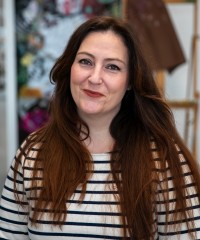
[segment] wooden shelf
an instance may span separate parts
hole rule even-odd
[[[188,1],[186,0],[164,0],[165,3],[188,3]]]
[[[186,109],[190,108],[194,108],[198,107],[198,102],[194,100],[170,100],[166,102],[168,103],[170,107],[175,108],[188,108]]]

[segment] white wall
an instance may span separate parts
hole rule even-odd
[[[18,131],[17,132],[18,127],[17,122],[17,86],[16,63],[16,54],[15,23],[15,13],[14,9],[15,9],[13,0],[4,0],[4,8],[5,30],[4,32],[5,36],[5,74],[5,79],[6,101],[6,135],[7,143],[6,141],[7,151],[7,168],[9,167],[12,160],[16,151],[18,139],[17,135]]]
[[[189,70],[189,65],[191,60],[191,56],[192,40],[194,32],[194,4],[190,3],[181,3],[173,4],[172,3],[167,5],[167,7],[169,12],[175,28],[184,52],[186,58],[186,62],[180,66],[171,74],[167,74],[166,79],[166,97],[172,100],[185,100],[186,96],[188,78],[190,86],[192,85],[192,77]],[[178,129],[182,137],[184,136],[185,116],[186,111],[179,109],[173,109],[173,111]],[[199,73],[200,67],[200,59],[199,38],[197,45],[198,53],[197,61],[198,65],[197,74],[198,89],[200,89],[200,83],[199,79],[200,75]],[[200,117],[198,123],[198,131],[197,135],[198,139],[198,158],[200,161],[200,142],[199,144],[200,136]],[[193,118],[192,113],[190,118],[191,124],[190,123],[189,141],[189,146],[191,149],[191,137],[193,133],[192,130],[192,122]],[[198,34],[200,31],[200,11],[198,5]],[[199,5],[199,0],[197,0]]]
[[[3,186],[8,169],[16,151],[17,145],[17,115],[16,92],[16,77],[15,60],[16,62],[15,53],[15,31],[14,26],[15,22],[14,17],[14,0],[3,0],[3,4],[4,28],[3,34],[4,34],[5,59],[5,104],[6,112],[5,116],[1,116],[5,121],[5,133],[0,133],[4,135],[4,139],[6,139],[6,149],[2,150],[6,152],[0,160],[0,193],[1,195],[1,190]]]

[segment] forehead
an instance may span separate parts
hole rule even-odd
[[[99,39],[97,38],[103,38],[108,41],[109,37],[110,38],[117,40],[126,47],[123,40],[122,36],[121,36],[115,32],[111,30],[108,30],[104,31],[97,31],[91,32],[87,35],[86,36],[82,41],[81,44],[83,44],[83,42],[94,39],[97,40]]]
[[[87,50],[95,51],[99,50],[105,53],[106,52],[113,52],[113,54],[118,54],[127,55],[127,52],[128,50],[121,36],[117,34],[113,31],[111,30],[107,30],[109,31],[92,32],[87,35],[82,42],[79,48],[78,52],[79,52],[86,49],[87,47]]]

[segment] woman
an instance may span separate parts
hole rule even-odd
[[[51,102],[50,110],[51,114],[49,121],[44,127],[29,136],[19,150],[9,172],[2,195],[0,217],[0,235],[1,239],[115,239],[200,239],[200,207],[199,203],[200,183],[199,169],[195,161],[179,136],[175,127],[171,111],[160,95],[151,73],[140,52],[135,36],[125,22],[109,17],[96,17],[82,24],[73,34],[62,56],[57,60],[50,73],[50,77],[55,84],[55,89]]]

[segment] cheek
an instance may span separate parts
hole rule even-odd
[[[79,85],[87,79],[87,75],[86,72],[81,69],[77,64],[73,64],[71,68],[70,83],[72,85]]]
[[[116,98],[121,101],[123,98],[127,90],[128,85],[127,82],[126,77],[123,81],[119,81],[117,85],[116,83],[114,87],[113,85],[113,92]]]
[[[72,66],[70,76],[70,88],[73,98],[75,98],[76,93],[75,95],[76,90],[74,89],[76,89],[75,86],[76,86],[78,82],[77,83],[78,77],[76,76],[76,72],[74,66],[73,68],[73,64]]]
[[[78,82],[79,77],[77,76],[78,74],[78,70],[77,72],[75,65],[74,67],[74,63],[71,68],[70,79],[70,84],[72,85],[77,82]]]
[[[79,68],[78,69],[77,65],[73,64],[71,68],[70,77],[70,88],[72,96],[76,104],[78,103],[80,96],[80,91],[81,85],[83,81],[83,75]]]
[[[112,91],[115,92],[120,94],[120,93],[122,94],[126,92],[128,85],[126,78],[122,78],[122,79],[120,78],[117,82],[117,80],[112,82],[112,86],[110,86],[110,89],[114,90]]]

